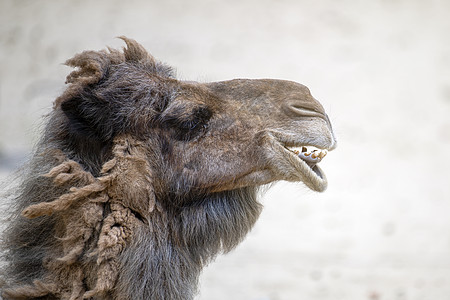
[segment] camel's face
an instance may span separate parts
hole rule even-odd
[[[170,150],[165,156],[168,169],[177,169],[175,176],[177,187],[171,187],[182,193],[193,187],[211,191],[220,191],[249,186],[256,186],[279,180],[302,181],[313,190],[322,191],[327,187],[327,181],[323,172],[316,164],[326,155],[326,151],[334,149],[336,145],[330,122],[321,104],[311,96],[307,87],[297,83],[279,80],[237,80],[207,84],[183,83],[176,99],[169,104],[162,116],[162,121],[167,123],[173,139],[169,138]]]
[[[323,191],[327,184],[325,175],[317,165],[329,149],[334,149],[336,144],[328,117],[320,103],[313,98],[305,86],[294,82],[278,80],[248,80],[242,79],[206,84],[179,81],[174,79],[169,68],[159,63],[136,42],[124,38],[128,47],[124,52],[85,52],[68,61],[69,65],[80,68],[68,76],[68,82],[74,83],[57,102],[68,119],[67,130],[76,136],[66,139],[85,145],[80,147],[91,151],[97,145],[100,153],[111,146],[116,135],[129,134],[146,143],[149,151],[148,161],[152,163],[156,191],[183,196],[195,192],[215,192],[265,184],[278,180],[301,181],[313,190]]]

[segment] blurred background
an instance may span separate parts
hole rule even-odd
[[[237,78],[276,78],[296,81],[308,85],[316,99],[322,102],[332,121],[340,145],[320,163],[329,180],[329,190],[321,194],[310,192],[303,184],[277,183],[261,198],[265,209],[255,228],[238,248],[228,255],[219,257],[203,272],[198,300],[289,300],[293,299],[450,300],[450,2],[443,0],[380,0],[366,1],[256,0],[222,1],[208,0],[50,1],[0,0],[0,179],[5,179],[27,156],[38,137],[41,117],[50,111],[53,101],[64,89],[65,76],[72,70],[61,63],[76,53],[89,49],[120,48],[124,43],[115,37],[123,35],[136,39],[157,58],[175,67],[179,78],[184,80],[215,81]]]

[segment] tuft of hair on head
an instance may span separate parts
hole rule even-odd
[[[171,78],[175,78],[174,70],[170,67],[158,61],[150,54],[146,51],[144,47],[134,40],[121,35],[119,38],[126,43],[126,47],[124,47],[122,52],[118,50],[108,47],[108,51],[105,50],[95,51],[90,50],[81,52],[70,59],[66,60],[65,65],[72,67],[77,69],[69,74],[66,79],[66,83],[71,85],[63,94],[55,100],[55,106],[59,106],[63,101],[77,93],[84,86],[97,83],[103,79],[108,73],[111,66],[124,63],[137,64],[151,73],[165,77]]]
[[[134,40],[122,36],[121,38],[127,46],[120,50],[112,49],[96,51],[84,51],[67,60],[65,64],[75,68],[67,77],[66,82],[69,86],[63,94],[55,100],[54,105],[55,109],[61,109],[68,119],[68,130],[74,137],[95,142],[107,143],[112,141],[113,137],[120,133],[125,133],[128,124],[137,125],[136,119],[143,114],[147,115],[143,122],[150,122],[153,112],[150,110],[159,111],[171,97],[171,90],[165,86],[167,81],[174,79],[174,72],[172,68],[158,61]],[[141,106],[137,107],[133,103],[139,102]]]

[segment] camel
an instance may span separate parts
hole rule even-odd
[[[256,198],[261,186],[278,181],[302,182],[312,190],[321,192],[328,186],[325,174],[317,164],[336,144],[330,121],[322,106],[311,94],[306,86],[290,81],[267,79],[238,79],[220,82],[204,83],[177,80],[171,67],[158,61],[134,40],[121,37],[127,46],[120,50],[85,51],[66,61],[66,65],[76,68],[67,76],[68,87],[55,101],[40,140],[28,165],[19,176],[20,182],[7,197],[12,210],[8,225],[3,235],[2,295],[3,299],[193,299],[198,291],[198,281],[201,270],[219,254],[228,253],[240,243],[255,223],[263,207]]]

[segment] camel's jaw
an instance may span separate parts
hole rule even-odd
[[[278,132],[271,132],[269,140],[271,145],[270,158],[271,163],[270,167],[277,175],[282,180],[296,182],[300,181],[314,191],[321,192],[327,188],[327,179],[325,173],[317,164],[326,156],[328,152],[336,148],[336,141],[331,131],[324,131],[322,135],[318,135],[314,138],[305,139],[298,135],[288,135]]]

